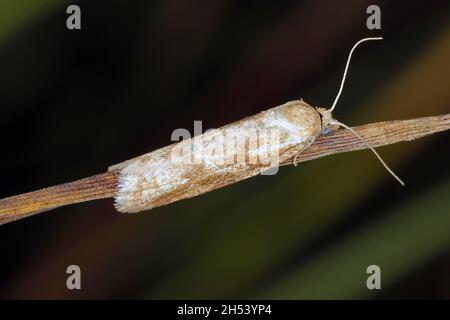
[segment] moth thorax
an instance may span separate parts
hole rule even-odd
[[[303,135],[307,133],[315,137],[320,134],[321,124],[320,118],[315,108],[304,102],[300,100],[296,101],[293,101],[284,105],[282,105],[280,110],[284,118],[298,130],[297,134]]]

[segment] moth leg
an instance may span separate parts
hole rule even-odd
[[[298,165],[297,159],[299,155],[315,141],[315,137],[312,137],[304,147],[300,149],[294,157],[293,160],[293,165],[296,166]]]

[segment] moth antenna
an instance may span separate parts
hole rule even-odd
[[[388,172],[403,186],[405,186],[405,184],[393,171],[384,161],[374,148],[359,134],[353,129],[350,127],[334,119],[333,118],[332,123],[341,126],[350,131],[362,141],[375,155]]]
[[[350,50],[344,71],[339,90],[331,107],[329,110],[332,113],[339,99],[343,89],[349,67],[350,62],[354,51],[358,45],[364,42],[374,40],[381,40],[384,38],[380,37],[371,37],[367,38],[364,38],[355,43],[351,50]]]

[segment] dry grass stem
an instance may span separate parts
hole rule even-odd
[[[62,206],[99,199],[115,197],[118,172],[112,171],[90,177],[40,190],[7,198],[0,200],[0,224],[2,224]],[[352,128],[374,147],[378,147],[404,141],[411,141],[435,133],[450,129],[450,114],[445,115],[405,120],[381,122]],[[320,137],[309,147],[297,157],[297,163],[339,153],[367,149],[364,143],[352,133],[344,129],[340,129],[328,135]],[[286,161],[280,165],[290,165],[293,161]]]

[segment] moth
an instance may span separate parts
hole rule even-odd
[[[203,134],[162,148],[108,168],[119,172],[117,192],[115,198],[115,207],[119,212],[130,213],[139,212],[205,193],[248,178],[264,173],[278,163],[294,158],[294,165],[296,165],[296,156],[311,145],[319,135],[326,135],[341,127],[348,129],[361,139],[374,153],[387,170],[403,185],[402,181],[386,164],[372,147],[366,143],[362,137],[350,127],[333,118],[332,113],[342,92],[352,55],[357,46],[365,41],[382,39],[382,37],[361,39],[352,48],[349,54],[339,90],[331,108],[327,109],[312,106],[302,100],[292,101]],[[255,137],[256,143],[251,143],[245,139]],[[244,137],[244,143],[238,143],[239,139]]]

